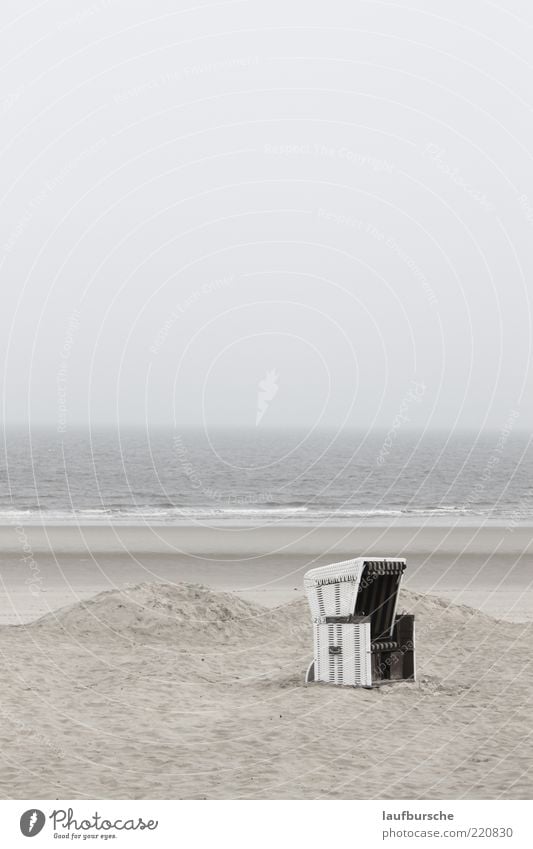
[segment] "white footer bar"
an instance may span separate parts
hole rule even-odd
[[[280,849],[304,846],[308,849],[322,849],[330,844],[350,848],[409,846],[425,849],[430,846],[455,847],[470,846],[527,849],[533,845],[533,831],[530,823],[533,805],[527,801],[267,801],[228,801],[94,800],[90,801],[0,800],[0,845],[10,847],[78,845],[107,846],[183,847],[198,849],[229,846],[233,849]]]

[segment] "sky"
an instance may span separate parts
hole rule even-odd
[[[61,432],[78,425],[255,427],[298,428],[391,427],[399,415],[415,428],[504,429],[511,415],[517,427],[529,430],[533,412],[531,385],[531,301],[533,214],[532,10],[513,0],[502,8],[486,2],[285,2],[170,3],[162,0],[28,3],[5,2],[1,28],[0,319],[2,418],[9,425],[51,425]]]

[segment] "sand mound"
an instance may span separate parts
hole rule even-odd
[[[79,602],[44,616],[25,628],[42,636],[50,635],[56,638],[83,638],[96,642],[119,639],[139,644],[163,641],[171,645],[197,640],[202,641],[251,639],[255,642],[264,638],[278,643],[279,636],[302,632],[310,639],[311,630],[309,609],[304,599],[272,609],[244,600],[233,594],[214,591],[202,585],[182,583],[176,584],[142,583],[115,590],[101,592],[89,600]],[[403,590],[398,609],[416,613],[417,629],[423,633],[425,645],[452,641],[456,649],[470,634],[476,634],[478,643],[490,633],[492,640],[498,631],[503,636],[533,628],[497,620],[473,608],[450,603],[435,597]]]
[[[7,766],[0,778],[0,794],[24,798],[240,798],[385,798],[530,797],[533,756],[529,740],[532,686],[523,647],[529,645],[532,627],[494,620],[475,610],[404,591],[398,607],[416,613],[418,680],[368,691],[302,683],[312,652],[312,637],[308,607],[303,600],[272,610],[196,585],[142,584],[104,593],[25,626],[0,628],[3,690],[1,746]]]
[[[93,637],[116,634],[133,638],[142,642],[146,640],[177,637],[192,629],[210,636],[262,632],[276,624],[291,623],[305,624],[309,628],[310,618],[307,603],[301,600],[272,609],[244,600],[233,594],[214,591],[202,585],[182,583],[176,584],[142,583],[99,593],[87,601],[81,601],[44,616],[27,627],[36,630],[70,634],[82,634]],[[403,590],[398,610],[414,611],[423,625],[437,621],[454,630],[474,622],[476,627],[499,626],[505,627],[506,623],[492,618],[473,608],[449,603],[439,598]]]
[[[215,592],[200,585],[182,583],[175,585],[152,583],[144,583],[115,590],[102,592],[86,602],[80,602],[45,616],[28,627],[45,634],[82,637],[94,640],[121,638],[134,642],[167,641],[188,639],[192,636],[208,640],[242,635],[251,631],[261,632],[265,630],[265,609],[226,593]]]

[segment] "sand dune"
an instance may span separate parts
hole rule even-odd
[[[0,774],[0,795],[11,798],[531,798],[533,757],[530,739],[532,686],[529,655],[533,626],[495,620],[471,608],[450,605],[432,597],[403,591],[399,608],[417,613],[418,682],[386,686],[372,691],[303,684],[304,672],[311,655],[311,629],[307,606],[302,600],[270,610],[228,594],[189,584],[142,584],[119,591],[106,592],[26,625],[0,628],[3,693],[0,709],[1,745],[5,766]]]

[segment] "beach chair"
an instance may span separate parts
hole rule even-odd
[[[304,574],[304,583],[313,621],[314,643],[314,659],[308,668],[306,682],[319,681],[341,685],[369,687],[400,680],[415,680],[415,649],[414,616],[409,614],[396,615],[399,590],[406,563],[405,559],[375,558],[358,558],[313,569]]]

